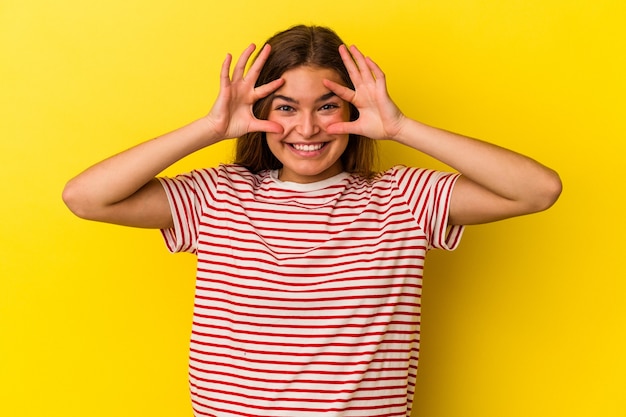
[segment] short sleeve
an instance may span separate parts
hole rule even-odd
[[[172,214],[173,228],[160,230],[170,253],[183,252],[196,253],[200,220],[211,197],[215,192],[217,174],[215,170],[198,170],[171,178],[163,177],[158,178],[166,193]]]
[[[397,166],[392,169],[399,189],[414,216],[426,235],[429,245],[429,249],[455,250],[458,246],[465,227],[461,225],[448,226],[448,220],[452,190],[460,174],[426,169]]]

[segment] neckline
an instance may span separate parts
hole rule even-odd
[[[278,170],[270,170],[270,177],[274,183],[283,188],[295,191],[313,191],[323,189],[337,184],[347,178],[350,174],[346,172],[342,172],[336,175],[320,181],[309,183],[299,183],[288,181],[283,181],[278,178]]]

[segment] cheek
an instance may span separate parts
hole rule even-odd
[[[319,118],[319,126],[324,130],[326,130],[328,126],[336,123],[347,122],[350,120],[349,110],[345,109],[344,111],[339,112],[329,115],[324,116]]]
[[[267,144],[271,151],[275,147],[277,143],[280,143],[285,136],[285,132],[282,134],[271,133],[267,132],[265,135]]]
[[[342,113],[338,113],[336,114],[322,118],[320,121],[320,126],[325,129],[327,127],[332,124],[347,121],[348,119],[344,117]]]
[[[295,124],[293,120],[295,118],[278,117],[274,116],[274,118],[271,113],[266,120],[268,120],[277,123],[282,126],[283,130],[283,134],[270,133],[266,133],[268,140],[271,138],[276,139],[285,137],[288,131],[293,128]]]

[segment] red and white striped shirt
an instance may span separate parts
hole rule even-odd
[[[196,416],[348,417],[355,416],[410,416],[419,353],[420,303],[424,258],[429,248],[455,249],[464,227],[447,225],[450,194],[458,174],[395,166],[371,181],[345,173],[314,184],[299,184],[279,181],[271,171],[254,174],[237,165],[224,165],[162,180],[172,208],[174,228],[162,231],[170,252],[194,252],[198,259],[195,302],[190,351],[189,371],[193,408]]]

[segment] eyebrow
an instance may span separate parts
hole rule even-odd
[[[278,94],[275,94],[272,99],[272,101],[276,99],[280,99],[290,103],[299,104],[299,101],[293,98],[286,96]],[[320,102],[325,101],[331,98],[336,96],[335,92],[331,92],[324,94],[314,101],[316,102]]]

